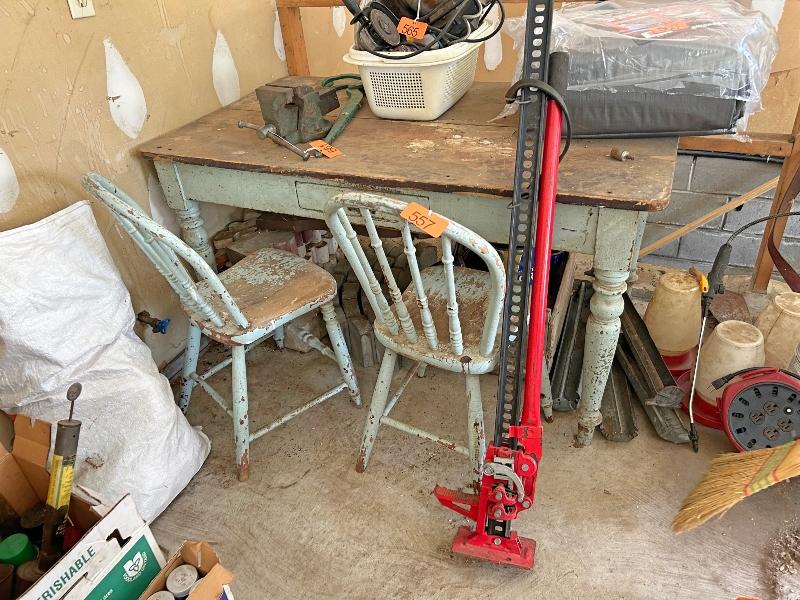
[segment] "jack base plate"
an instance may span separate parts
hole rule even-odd
[[[515,532],[508,538],[486,535],[479,535],[466,526],[461,526],[458,530],[452,545],[452,551],[457,554],[485,560],[499,564],[504,564],[526,569],[532,569],[534,562],[534,556],[537,543],[531,539],[520,537]],[[500,540],[501,544],[495,544],[494,540]]]

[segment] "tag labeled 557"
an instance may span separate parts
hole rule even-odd
[[[416,202],[411,202],[400,214],[400,216],[416,226],[424,232],[433,237],[440,237],[450,222],[445,218],[429,210]]]

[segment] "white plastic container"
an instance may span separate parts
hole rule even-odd
[[[763,367],[765,359],[764,344],[764,337],[758,328],[746,322],[731,320],[718,324],[704,343],[700,352],[696,391],[702,399],[714,406],[722,391],[714,388],[712,383],[720,377],[748,368]]]
[[[697,279],[690,273],[685,271],[667,272],[659,279],[652,299],[648,305],[644,317],[644,321],[651,336],[661,355],[675,356],[689,352],[697,346],[701,325],[701,293]]]
[[[483,42],[477,43],[460,42],[441,49],[425,51],[416,56],[400,60],[383,59],[367,52],[351,48],[343,58],[344,62],[357,66],[364,86],[365,94],[372,112],[379,117],[389,119],[428,121],[436,119],[456,103],[472,85],[475,75],[479,49]],[[475,39],[484,37],[496,29],[497,23],[490,15],[470,37]]]
[[[765,347],[766,357],[765,366],[783,369],[787,368],[794,357],[800,338],[800,293],[790,292],[776,295],[758,318],[756,325],[761,331],[765,339]]]

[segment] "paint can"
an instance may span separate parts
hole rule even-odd
[[[43,526],[45,515],[45,504],[41,503],[24,512],[20,518],[20,524],[22,532],[26,534],[33,544],[38,545],[42,543],[43,530]]]
[[[7,564],[0,564],[0,600],[10,600],[17,596],[13,593],[14,573],[14,569],[13,565]]]
[[[19,596],[32,586],[37,581],[41,578],[44,573],[39,567],[37,560],[31,560],[19,566],[16,570],[16,574],[15,593]]]
[[[175,600],[175,596],[168,591],[159,591],[149,597],[147,600]]]
[[[34,559],[37,551],[26,534],[18,533],[5,538],[0,544],[0,563],[10,564],[18,567],[23,564]]]
[[[198,573],[196,568],[191,565],[184,564],[175,568],[167,577],[166,586],[167,590],[173,594],[176,600],[184,600],[189,594],[193,585],[198,581]]]

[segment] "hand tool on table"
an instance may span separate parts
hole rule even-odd
[[[521,104],[507,270],[507,283],[500,348],[498,398],[494,437],[487,449],[477,494],[467,494],[438,486],[434,492],[440,503],[475,522],[474,529],[464,526],[459,528],[452,546],[453,552],[502,564],[531,569],[534,561],[535,541],[521,537],[511,529],[512,521],[532,505],[537,475],[542,454],[541,391],[542,362],[546,324],[546,307],[552,235],[563,117],[569,131],[569,118],[558,90],[566,87],[568,56],[564,53],[548,54],[554,0],[540,1],[530,0],[528,5],[524,56],[535,57],[524,62],[523,77],[507,91],[506,100],[512,102],[518,99]]]
[[[347,99],[341,111],[325,137],[323,139],[326,143],[331,144],[338,138],[355,116],[359,109],[364,99],[364,88],[360,76],[356,74],[342,74],[324,79],[321,84],[323,87],[330,88],[336,91],[345,91]],[[314,156],[319,157],[323,156],[318,150],[314,150]],[[334,85],[334,83],[350,79],[351,83],[341,83]]]
[[[363,86],[358,75],[344,74],[324,79],[319,86],[310,86],[304,78],[284,78],[256,89],[256,94],[265,123],[262,127],[245,121],[239,121],[236,126],[255,130],[259,139],[268,139],[300,156],[304,160],[322,155],[314,148],[302,149],[298,144],[320,139],[330,144],[341,134],[357,112],[363,99]],[[323,116],[340,107],[338,96],[340,89],[347,93],[347,101],[334,123]],[[333,84],[343,80],[354,80],[348,83]]]

